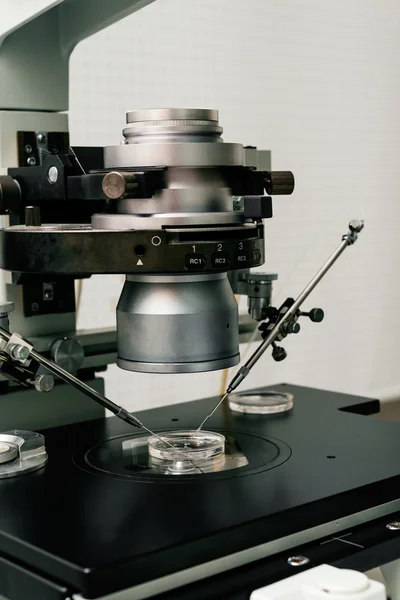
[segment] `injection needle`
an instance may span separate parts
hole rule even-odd
[[[200,431],[208,420],[214,413],[219,407],[223,402],[228,395],[230,393],[227,391],[221,398],[220,400],[213,409],[205,418],[197,429],[196,431]]]

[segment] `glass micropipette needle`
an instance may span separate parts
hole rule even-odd
[[[214,413],[219,407],[223,402],[228,395],[230,393],[227,391],[221,398],[217,405],[213,408],[213,409],[205,418],[197,429],[196,431],[200,431],[204,425],[208,420]]]

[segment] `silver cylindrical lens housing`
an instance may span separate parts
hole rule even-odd
[[[153,143],[181,141],[192,142],[213,141],[222,142],[221,135],[223,130],[218,121],[218,110],[200,109],[171,108],[173,109],[162,109],[132,110],[127,113],[127,126],[123,131],[123,135],[129,144],[142,143]]]
[[[231,367],[239,362],[238,325],[238,310],[236,301],[226,274],[214,274],[210,275],[158,275],[128,276],[117,307],[118,355],[117,364],[122,368],[134,371],[161,373],[201,372]]]
[[[96,215],[92,218],[92,226],[101,229],[138,229],[147,230],[189,227],[204,228],[241,224],[244,216],[234,211],[230,188],[223,168],[243,165],[243,147],[239,144],[225,144],[221,137],[223,130],[218,121],[218,111],[206,109],[169,108],[131,111],[127,112],[127,125],[123,131],[125,144],[105,149],[105,164],[107,168],[143,169],[161,166],[165,168],[162,190],[158,189],[151,198],[126,195],[116,203],[116,213]],[[239,362],[238,325],[238,308],[226,274],[193,274],[182,269],[182,274],[176,275],[163,274],[145,275],[146,260],[143,260],[143,275],[128,275],[117,309],[118,366],[127,370],[156,373],[176,373],[208,371],[227,368]]]

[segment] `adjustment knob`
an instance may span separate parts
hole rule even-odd
[[[287,357],[287,353],[285,349],[284,348],[273,343],[272,346],[273,346],[272,355],[273,359],[277,362],[281,362],[282,361]]]
[[[82,365],[84,360],[84,350],[80,342],[73,338],[65,338],[54,341],[50,349],[51,358],[61,367],[70,373],[76,373]]]
[[[314,308],[307,312],[301,312],[300,315],[303,316],[309,317],[312,322],[319,323],[323,321],[324,317],[324,311],[320,308]]]
[[[293,173],[290,171],[275,171],[273,172],[265,172],[264,186],[267,194],[272,195],[289,195],[293,193],[295,186],[295,181]]]
[[[28,227],[34,227],[41,226],[41,214],[40,207],[38,206],[26,206],[25,209],[25,225]]]
[[[133,196],[138,186],[136,178],[133,173],[125,172],[111,171],[104,176],[102,183],[102,190],[106,197],[110,199],[115,200],[125,197]]]
[[[352,232],[356,233],[360,233],[364,227],[364,222],[361,220],[351,220],[349,224],[349,228]]]
[[[295,334],[299,333],[301,328],[299,323],[291,321],[283,325],[284,332],[287,334]]]
[[[46,393],[52,390],[54,386],[54,378],[49,374],[42,374],[35,378],[34,383],[35,389],[40,392],[44,392]]]

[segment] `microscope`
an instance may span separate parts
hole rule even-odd
[[[299,333],[303,318],[319,324],[325,316],[321,308],[302,307],[312,291],[346,249],[353,246],[363,228],[363,221],[351,221],[337,248],[297,297],[287,298],[280,307],[271,306],[272,286],[278,275],[257,270],[264,264],[265,221],[273,217],[273,196],[293,194],[295,183],[292,171],[272,171],[270,152],[225,141],[217,109],[173,108],[128,110],[121,145],[100,148],[71,146],[66,120],[67,56],[79,40],[147,4],[122,0],[117,3],[69,0],[25,9],[0,30],[0,75],[12,83],[0,89],[0,215],[0,266],[7,274],[0,314],[0,595],[8,600],[31,598],[39,600],[112,600],[224,598],[234,600],[273,598],[323,598],[332,593],[361,600],[386,598],[384,587],[355,572],[383,566],[393,600],[400,597],[396,582],[400,545],[398,426],[371,417],[379,411],[379,400],[284,384],[243,392],[236,390],[268,348],[277,362],[286,359],[285,337]],[[113,361],[122,369],[147,375],[207,372],[235,367],[240,361],[239,342],[257,330],[258,345],[248,361],[238,368],[222,396],[153,409],[134,414],[107,398],[100,374]],[[116,310],[116,330],[76,331],[75,282],[96,274],[123,274],[126,278]],[[22,41],[31,40],[37,83],[22,97],[16,82],[28,78]],[[248,315],[239,317],[236,295],[247,295]],[[52,53],[42,49],[40,33],[51,30]],[[291,582],[291,596],[276,585]],[[307,596],[299,580],[316,589]],[[116,416],[105,418],[105,408]]]

